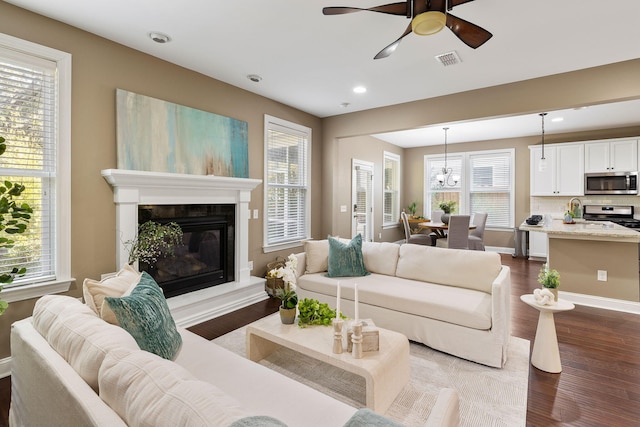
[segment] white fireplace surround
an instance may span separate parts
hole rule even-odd
[[[263,181],[256,179],[150,172],[116,169],[107,169],[102,171],[102,175],[113,188],[116,207],[116,261],[118,268],[128,262],[128,253],[123,243],[134,238],[137,234],[138,226],[138,205],[221,204],[234,204],[236,208],[235,213],[235,254],[234,281],[170,298],[168,303],[176,322],[181,326],[188,327],[268,298],[264,290],[264,278],[251,277],[248,256],[249,224],[249,203],[251,199],[251,191]]]

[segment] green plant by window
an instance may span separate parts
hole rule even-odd
[[[27,203],[19,203],[17,200],[25,189],[24,185],[6,180],[0,184],[0,250],[5,251],[13,247],[15,242],[12,236],[24,233],[27,229],[33,210]],[[0,283],[4,284],[11,283],[15,277],[26,274],[26,268],[18,266],[11,266],[11,270],[0,273]],[[4,154],[6,150],[5,138],[0,136],[0,155]],[[6,301],[0,300],[0,315],[7,309],[8,305]],[[0,284],[0,292],[3,288]]]
[[[175,246],[182,245],[183,232],[178,224],[174,222],[166,224],[160,224],[153,221],[148,221],[140,225],[137,237],[124,243],[129,252],[129,264],[131,265],[136,261],[149,264],[156,262],[161,255],[170,256],[174,255]]]
[[[417,202],[415,201],[414,200],[411,204],[406,207],[407,210],[410,215],[414,216],[416,215],[417,207]]]
[[[439,203],[439,207],[444,213],[449,214],[453,212],[455,212],[456,206],[456,201],[450,200],[448,201],[443,201]]]
[[[559,287],[560,283],[560,276],[557,270],[553,269],[549,269],[548,264],[544,263],[539,273],[538,277],[538,281],[543,287],[548,288],[555,289]]]

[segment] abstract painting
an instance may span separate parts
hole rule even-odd
[[[116,98],[117,112],[117,167],[120,169],[202,175],[210,175],[248,178],[248,127],[247,122],[137,94],[117,88]]]

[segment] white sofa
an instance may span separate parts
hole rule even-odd
[[[363,412],[267,368],[235,354],[201,337],[181,328],[182,345],[173,362],[139,349],[134,339],[122,328],[105,322],[79,300],[64,296],[46,296],[37,301],[33,316],[14,323],[11,330],[11,346],[12,354],[10,427],[57,426],[102,426],[106,427],[131,426],[226,426],[232,423],[256,421],[245,417],[255,416],[272,417],[289,426],[343,426],[355,415]],[[427,422],[429,426],[455,426],[459,415],[457,394],[451,390],[443,390]],[[257,425],[272,425],[261,419]]]
[[[372,319],[377,326],[403,333],[411,340],[459,357],[500,369],[506,361],[510,331],[510,269],[502,264],[498,253],[450,249],[420,245],[377,242],[364,242],[361,249],[365,268],[371,275],[355,277],[327,277],[329,244],[326,240],[305,242],[305,252],[298,254],[297,291],[300,298],[312,298],[336,307],[337,282],[341,287],[341,310],[346,316],[354,317],[354,284],[358,284],[359,304],[359,317]],[[350,241],[341,239],[344,244]]]

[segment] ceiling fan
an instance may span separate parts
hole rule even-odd
[[[405,31],[399,38],[379,52],[373,59],[379,59],[387,57],[393,53],[403,38],[413,32],[419,35],[429,35],[437,33],[446,26],[462,41],[471,48],[475,49],[482,45],[492,37],[491,33],[478,26],[448,13],[452,8],[475,0],[406,0],[406,2],[400,2],[368,8],[344,7],[323,7],[323,15],[336,15],[364,11],[369,11],[393,15],[405,16],[412,20]]]

